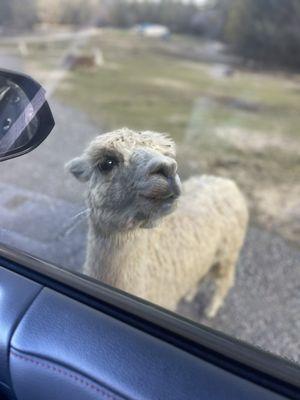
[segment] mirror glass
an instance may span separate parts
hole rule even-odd
[[[12,151],[20,149],[28,144],[37,132],[38,128],[38,119],[36,115],[37,110],[34,106],[34,102],[30,100],[20,86],[6,77],[0,76],[0,156],[3,156]]]

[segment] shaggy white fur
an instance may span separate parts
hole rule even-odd
[[[102,177],[97,180],[94,174],[99,154],[105,148],[115,149],[124,156],[124,164],[117,168],[124,169],[136,159],[135,153],[150,148],[152,158],[154,153],[173,158],[175,151],[174,143],[164,135],[150,132],[140,133],[124,129],[99,136],[92,142],[83,157],[89,171],[88,175],[82,165],[83,159],[77,159],[69,164],[69,169],[78,177],[78,168],[85,178],[81,180],[89,180],[88,199],[88,206],[97,210],[90,215],[87,256],[84,268],[85,273],[106,283],[174,311],[182,297],[192,300],[203,277],[212,271],[216,286],[215,292],[206,311],[207,317],[214,317],[221,306],[229,290],[234,285],[235,267],[245,235],[248,219],[248,211],[245,199],[234,182],[230,180],[211,176],[192,177],[182,184],[182,193],[177,202],[177,208],[167,215],[162,215],[157,226],[150,229],[143,229],[139,226],[128,225],[128,229],[104,234],[96,218],[103,218],[104,210],[100,215],[98,199],[104,190],[109,194],[108,187],[117,179],[119,171],[109,178],[105,178],[105,185]],[[134,166],[135,170],[139,168],[138,164]],[[119,214],[121,219],[126,214]],[[132,201],[131,208],[136,205]]]

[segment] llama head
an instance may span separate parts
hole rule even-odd
[[[149,228],[155,226],[160,219],[174,210],[176,204],[176,200],[180,194],[180,181],[177,171],[177,164],[175,160],[175,144],[169,137],[159,133],[147,131],[137,132],[125,128],[97,136],[90,144],[81,156],[70,161],[66,167],[79,181],[88,182],[88,193],[87,200],[90,211],[90,219],[95,229],[105,235],[132,230],[138,228]]]

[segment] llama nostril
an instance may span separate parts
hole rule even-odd
[[[165,165],[162,165],[158,166],[155,170],[150,173],[153,175],[160,175],[166,178],[170,177],[169,176],[169,172],[168,167],[167,169]]]
[[[167,178],[171,177],[175,175],[177,170],[177,164],[175,160],[165,161],[157,160],[155,163],[155,161],[150,164],[149,169],[148,171],[150,175],[161,175],[162,177]]]

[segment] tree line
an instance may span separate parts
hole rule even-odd
[[[272,65],[281,65],[294,68],[300,68],[300,0],[225,0],[226,5],[224,11],[226,15],[221,35],[222,39],[231,45],[232,49],[237,53],[247,58],[251,58]],[[224,0],[220,0],[223,4],[224,8]]]
[[[82,25],[112,26],[122,28],[129,28],[136,24],[148,22],[165,25],[173,32],[202,36],[223,41],[229,45],[233,51],[245,58],[255,60],[272,65],[281,65],[294,68],[300,68],[300,0],[208,0],[202,7],[192,2],[183,2],[179,0],[143,1],[131,0],[0,0],[0,24],[1,28],[30,29],[37,23]]]

